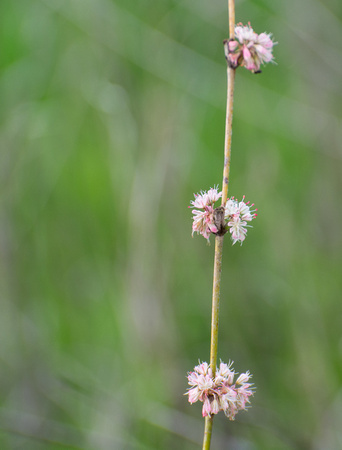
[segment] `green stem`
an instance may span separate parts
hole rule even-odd
[[[221,280],[223,245],[224,236],[216,236],[215,241],[214,273],[213,278],[212,309],[211,334],[210,357],[210,367],[212,371],[212,377],[215,377],[217,362],[218,336],[219,314],[220,286]],[[222,190],[222,205],[225,205],[228,195],[228,189],[230,166],[232,131],[233,106],[234,90],[235,70],[228,66],[227,71],[227,101],[226,112],[225,135],[224,162]],[[210,450],[213,421],[213,417],[205,417],[205,426],[202,450]],[[229,24],[229,37],[234,39],[235,21],[235,0],[228,0]]]
[[[226,114],[225,133],[224,156],[224,168],[223,172],[222,195],[222,205],[225,205],[228,195],[228,189],[230,165],[231,153],[232,128],[233,112],[234,87],[235,75],[235,70],[227,65],[227,95]],[[232,39],[235,37],[235,0],[228,0],[229,26],[229,38]]]
[[[211,367],[213,379],[215,376],[217,361],[218,336],[219,316],[220,285],[221,280],[222,262],[223,244],[224,236],[216,236],[215,241],[215,248],[214,271],[213,282],[212,305],[211,339],[210,354],[210,366]],[[205,426],[202,450],[210,450],[213,421],[213,417],[206,416],[205,419]]]
[[[202,450],[210,450],[211,438],[212,433],[213,417],[206,416],[205,419],[205,428],[204,432],[203,445]]]
[[[217,363],[218,336],[219,316],[220,285],[221,279],[222,262],[223,244],[224,236],[216,236],[215,241],[215,250],[214,269],[213,282],[212,305],[211,337],[210,356],[210,367],[212,371],[212,376],[214,379]]]
[[[231,152],[232,130],[233,109],[234,87],[235,73],[235,69],[233,69],[228,66],[227,69],[227,99],[226,114],[225,137],[224,166],[223,172],[222,195],[222,205],[225,205],[228,195],[229,174],[230,170]]]

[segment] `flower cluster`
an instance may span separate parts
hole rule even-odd
[[[239,66],[243,66],[247,69],[254,73],[256,72],[260,72],[260,65],[274,60],[272,54],[273,46],[277,44],[271,40],[271,34],[262,33],[260,34],[255,33],[250,25],[244,26],[241,23],[235,26],[235,38],[224,42],[227,42],[228,49],[228,53],[226,56],[230,65],[235,68]]]
[[[232,362],[228,365],[222,362],[220,363],[220,367],[216,369],[215,377],[212,377],[212,371],[207,363],[203,362],[194,368],[194,371],[188,373],[188,382],[191,387],[185,395],[188,395],[188,399],[191,404],[199,401],[203,402],[202,413],[203,417],[218,413],[219,411],[223,411],[230,420],[234,420],[238,410],[246,410],[246,404],[250,402],[248,398],[254,394],[252,384],[248,382],[252,375],[248,371],[240,375],[234,383],[235,372],[231,368]]]
[[[251,226],[246,223],[253,220],[257,215],[256,213],[257,209],[251,210],[250,208],[254,207],[254,204],[249,206],[249,202],[245,203],[244,201],[245,197],[244,195],[242,201],[239,202],[233,198],[227,200],[225,208],[225,217],[228,222],[228,226],[232,237],[233,243],[234,244],[238,241],[242,243],[245,239],[247,231],[246,227]]]
[[[194,215],[193,219],[192,234],[196,231],[197,233],[202,234],[205,238],[209,240],[210,233],[217,233],[218,229],[214,221],[214,203],[222,196],[222,192],[218,193],[217,188],[211,188],[208,192],[204,191],[199,194],[195,194],[195,200],[191,202],[193,208],[198,208],[202,210],[194,209],[192,212]]]
[[[217,234],[219,233],[223,234],[229,230],[234,244],[238,241],[242,244],[245,239],[248,227],[247,223],[253,220],[257,215],[256,213],[257,209],[251,210],[254,205],[244,201],[245,197],[239,202],[232,197],[223,205],[224,213],[224,223],[218,223],[217,216],[217,212],[219,208],[214,207],[215,202],[222,197],[222,192],[218,192],[217,188],[211,188],[208,192],[204,191],[199,194],[195,194],[195,200],[191,202],[191,208],[196,208],[192,211],[193,215],[192,235],[196,232],[202,235],[208,240],[211,233]]]

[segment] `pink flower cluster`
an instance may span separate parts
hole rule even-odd
[[[222,197],[222,192],[218,192],[217,188],[211,188],[208,192],[204,191],[199,194],[195,194],[195,200],[190,202],[193,208],[197,208],[192,211],[193,216],[192,235],[196,232],[202,235],[209,241],[209,237],[211,233],[216,234],[221,231],[222,224],[216,222],[216,217],[215,213],[218,209],[213,206],[217,200]],[[257,209],[251,210],[254,205],[244,201],[245,197],[239,202],[233,198],[228,199],[224,207],[224,229],[223,234],[229,230],[234,244],[238,241],[242,244],[245,239],[248,227],[247,223],[253,220],[257,215],[256,213]]]
[[[249,206],[249,202],[245,203],[244,201],[245,197],[244,195],[242,201],[239,202],[233,198],[227,200],[225,208],[225,217],[228,222],[228,226],[233,240],[233,245],[239,240],[241,244],[245,239],[247,231],[246,227],[251,226],[246,223],[253,220],[257,215],[256,213],[257,209],[251,210],[250,208],[254,207],[254,204]]]
[[[209,240],[210,233],[217,233],[218,230],[214,222],[214,208],[213,206],[220,197],[222,197],[222,192],[218,193],[217,188],[211,188],[208,192],[204,191],[199,194],[195,194],[195,200],[190,202],[193,208],[198,208],[202,210],[202,211],[195,209],[191,212],[195,215],[193,216],[192,236],[195,231],[199,234],[202,234],[205,238]]]
[[[203,417],[218,413],[219,411],[223,411],[230,420],[234,420],[238,410],[246,410],[246,404],[250,402],[248,398],[254,394],[252,384],[248,382],[252,375],[248,371],[240,375],[234,383],[235,372],[231,368],[232,362],[228,365],[222,362],[220,363],[220,367],[216,369],[215,377],[213,379],[211,369],[207,363],[203,362],[194,368],[194,371],[188,373],[188,383],[191,386],[186,394],[191,404],[199,401],[203,402],[202,413]]]
[[[235,68],[239,66],[243,66],[247,69],[254,73],[260,71],[261,64],[273,61],[273,56],[272,54],[273,46],[277,44],[271,40],[271,34],[262,33],[260,34],[255,33],[250,25],[244,26],[241,23],[235,26],[235,39],[229,40],[228,43],[228,55],[226,55],[231,66]]]

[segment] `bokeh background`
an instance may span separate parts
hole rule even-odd
[[[0,7],[1,61],[0,84],[0,170],[1,174],[0,245],[1,306],[0,321],[0,449],[178,449],[193,450],[201,447],[203,428],[200,403],[190,406],[185,396],[186,374],[200,360],[209,360],[211,294],[214,245],[208,246],[202,236],[191,238],[191,213],[187,207],[194,193],[222,182],[226,81],[226,67],[222,42],[228,35],[226,0],[2,0]],[[230,194],[240,198],[244,195],[258,206],[259,214],[242,247],[225,242],[218,357],[226,362],[233,359],[236,372],[251,370],[257,389],[251,410],[239,414],[235,423],[217,415],[214,424],[213,449],[251,450],[262,449],[342,449],[342,276],[341,200],[342,186],[341,142],[342,138],[342,4],[337,0],[236,0],[236,21],[251,22],[256,32],[274,32],[276,65],[268,65],[260,76],[239,68],[236,81]]]

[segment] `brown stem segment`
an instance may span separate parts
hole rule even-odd
[[[235,32],[235,0],[228,0],[228,7],[229,25],[229,37],[230,39],[234,38]]]

